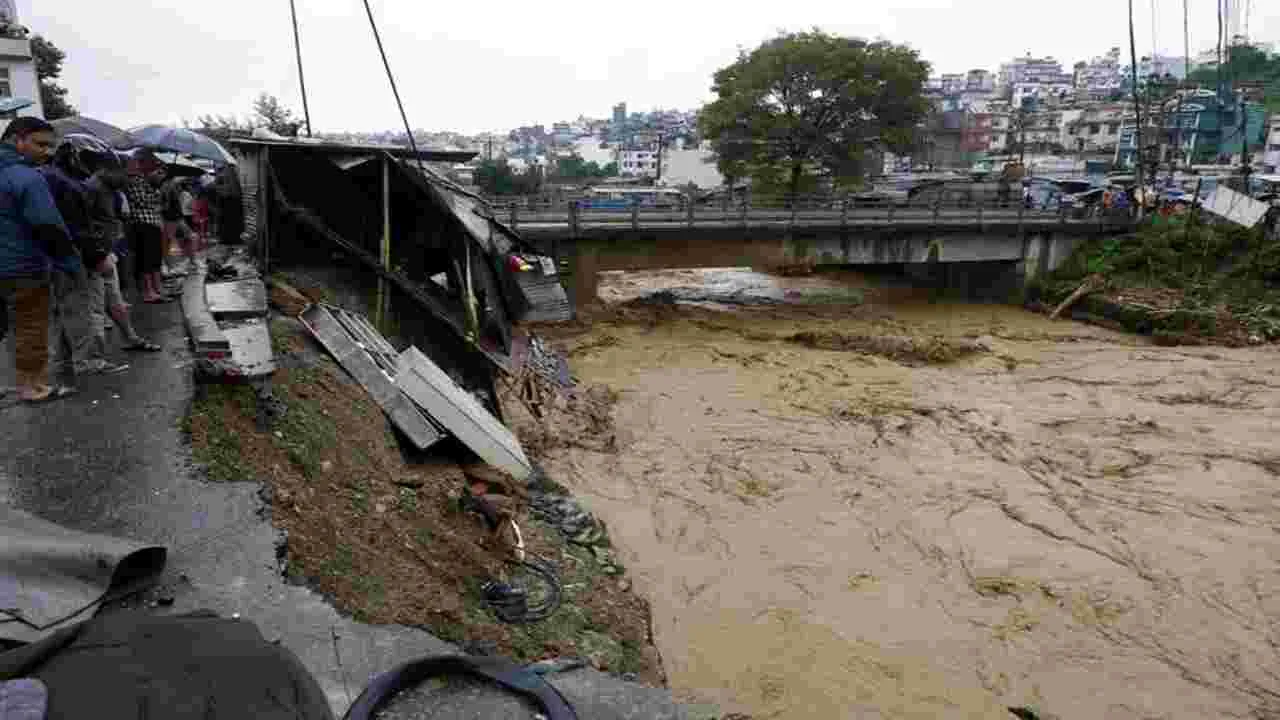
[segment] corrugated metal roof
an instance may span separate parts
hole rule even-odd
[[[227,145],[250,147],[262,147],[345,155],[355,155],[371,153],[387,153],[397,158],[412,159],[416,157],[428,162],[466,162],[477,156],[477,152],[469,151],[434,149],[420,149],[416,155],[411,148],[394,145],[353,144],[303,139],[272,140],[245,138],[232,138],[225,141]]]

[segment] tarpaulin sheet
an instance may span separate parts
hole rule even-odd
[[[155,583],[164,568],[167,552],[164,547],[131,540],[77,531],[54,524],[8,505],[0,504],[0,638],[32,642],[60,628],[64,623],[82,620],[98,605],[138,591]]]

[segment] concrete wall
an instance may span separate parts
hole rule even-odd
[[[693,236],[677,232],[632,234],[578,240],[564,244],[572,266],[573,284],[570,289],[575,303],[596,298],[599,271],[640,270],[747,266],[762,269],[801,264],[824,265],[917,265],[931,273],[954,273],[966,266],[988,265],[999,269],[994,274],[1004,283],[1012,273],[1027,283],[1060,266],[1090,230],[1076,227],[1075,232],[1063,231],[1020,234],[1013,230],[1001,233],[906,231],[772,235],[739,230],[721,237]],[[956,281],[971,282],[955,274]],[[955,265],[952,271],[938,269]]]

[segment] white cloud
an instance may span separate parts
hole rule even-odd
[[[565,0],[559,2],[424,3],[407,0],[373,0],[374,11],[413,126],[474,132],[587,116],[606,117],[614,103],[624,99],[632,110],[696,107],[708,98],[712,71],[732,60],[739,46],[752,47],[781,29],[819,28],[912,44],[940,71],[957,72],[980,66],[992,69],[1015,54],[1055,55],[1067,66],[1128,42],[1124,1],[1080,0],[1070,3],[1005,0],[898,0],[892,4],[821,0],[794,0],[766,5],[714,0],[651,6]],[[300,110],[288,7],[284,0],[150,1],[18,0],[21,21],[68,52],[63,81],[84,113],[126,126],[150,122],[180,122],[207,113],[246,113],[258,92],[270,91]],[[319,130],[386,130],[401,125],[360,0],[297,0],[313,125]],[[1156,34],[1161,52],[1181,52],[1181,3],[1176,0],[1137,0],[1139,54],[1151,52],[1151,2],[1159,13]],[[1193,1],[1193,51],[1209,46],[1217,28],[1212,5]],[[1255,9],[1249,28],[1258,40],[1280,40],[1280,19]]]

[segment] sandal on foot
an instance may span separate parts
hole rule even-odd
[[[27,405],[39,405],[54,401],[75,395],[78,391],[73,387],[61,385],[54,388],[48,388],[48,392],[44,393],[40,395],[20,397],[20,402]]]
[[[160,352],[163,348],[159,345],[144,339],[143,338],[124,346],[122,350],[134,352]]]

